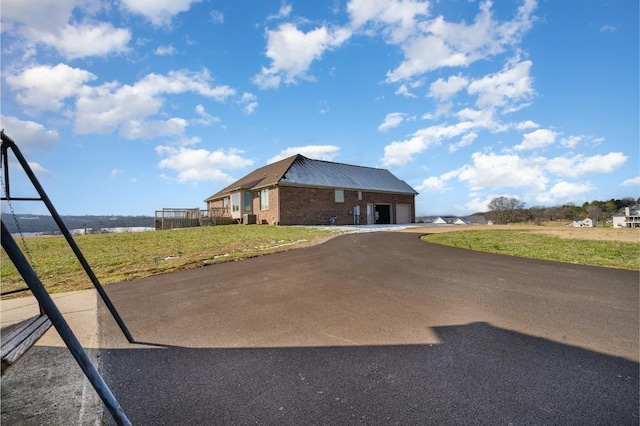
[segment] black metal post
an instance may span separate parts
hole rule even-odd
[[[28,163],[12,139],[2,132],[1,134],[4,152],[6,157],[7,147],[10,147],[44,203],[79,261],[105,304],[116,321],[129,343],[133,343],[134,339],[127,328],[116,309],[113,305],[76,243],[70,234],[66,226],[40,184]],[[6,178],[7,198],[9,198],[8,191],[8,180]]]
[[[49,318],[70,351],[102,400],[113,417],[119,425],[132,425],[115,398],[105,381],[93,365],[89,358],[37,276],[27,261],[3,222],[1,222],[1,244],[7,254],[38,301],[43,310]]]

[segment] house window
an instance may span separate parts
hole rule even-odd
[[[239,212],[240,210],[240,192],[236,192],[231,194],[231,198],[232,210],[234,212]]]
[[[344,190],[335,190],[335,202],[338,203],[344,203]]]
[[[358,200],[362,200],[362,191],[358,191]]]
[[[223,209],[222,213],[224,214],[228,214],[229,212],[229,198],[224,198],[223,201]]]
[[[244,212],[247,213],[252,213],[252,193],[248,191],[244,193]]]
[[[260,209],[263,210],[269,210],[269,190],[268,188],[266,189],[262,189],[260,193]]]

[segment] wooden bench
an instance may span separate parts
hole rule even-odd
[[[17,361],[48,330],[52,324],[50,320],[46,314],[41,314],[9,326],[2,330],[1,337],[1,370],[2,374]]]

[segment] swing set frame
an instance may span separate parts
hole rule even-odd
[[[1,245],[40,305],[41,317],[46,323],[45,316],[55,328],[112,416],[118,425],[130,425],[131,423],[117,401],[106,383],[93,364],[57,307],[30,263],[26,259],[23,253],[4,223],[0,220],[1,228]],[[39,201],[44,203],[59,229],[76,256],[99,295],[130,344],[135,341],[79,248],[23,155],[13,140],[1,130],[0,166],[3,170],[5,193],[0,200],[10,203],[14,201]],[[31,182],[40,197],[11,197],[10,185],[9,161],[8,156],[10,150]],[[36,338],[27,339],[26,344],[20,345],[24,352],[35,343]],[[21,333],[11,333],[16,335]],[[3,348],[3,358],[5,352]]]

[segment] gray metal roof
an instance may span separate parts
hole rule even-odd
[[[284,175],[279,181],[280,184],[290,184],[312,186],[378,191],[413,194],[418,194],[415,190],[405,182],[399,179],[387,170],[312,159],[298,155]]]
[[[309,159],[299,154],[257,169],[208,198],[204,202],[226,197],[229,193],[242,189],[258,189],[275,185],[294,185],[387,192],[409,194],[418,194],[413,188],[387,170],[319,160]]]

